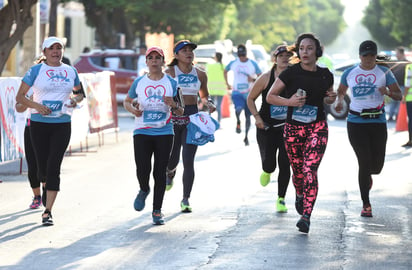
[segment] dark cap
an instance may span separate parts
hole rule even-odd
[[[368,54],[377,55],[377,46],[375,42],[370,40],[366,40],[361,43],[359,47],[359,55],[363,56]]]
[[[277,47],[273,53],[274,56],[278,56],[280,53],[287,52],[292,55],[293,54],[289,49],[288,51],[288,47],[285,45],[281,45]]]
[[[238,45],[237,50],[237,55],[240,56],[245,56],[247,55],[247,51],[245,46],[241,44],[242,45]]]
[[[183,41],[179,41],[175,46],[174,49],[174,53],[177,54],[182,48],[186,46],[190,46],[193,50],[197,48],[197,44],[193,43],[188,40],[181,40]]]

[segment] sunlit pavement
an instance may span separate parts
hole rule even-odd
[[[361,203],[357,180],[357,161],[348,140],[344,121],[329,120],[330,131],[328,147],[319,171],[320,188],[308,235],[299,233],[295,225],[299,217],[294,208],[294,188],[290,181],[286,201],[289,211],[285,215],[274,212],[277,193],[276,173],[271,176],[272,182],[266,187],[260,187],[260,160],[253,127],[249,134],[250,146],[244,147],[243,134],[235,134],[235,117],[222,119],[222,129],[216,132],[216,141],[199,148],[196,161],[196,177],[190,202],[194,212],[190,214],[180,213],[182,164],[180,163],[172,190],[166,192],[163,208],[166,226],[153,226],[151,219],[152,192],[148,197],[145,210],[137,213],[133,208],[133,201],[138,191],[132,145],[132,118],[121,112],[118,142],[114,134],[105,134],[103,146],[99,147],[95,138],[90,140],[89,152],[75,152],[63,160],[61,189],[53,211],[55,226],[41,227],[41,214],[43,209],[33,210],[28,209],[32,195],[26,175],[0,175],[0,254],[0,269],[412,269],[411,212],[412,199],[411,150],[400,147],[407,140],[407,132],[394,132],[395,123],[389,123],[386,163],[382,173],[375,177],[371,195],[374,218],[360,218]]]

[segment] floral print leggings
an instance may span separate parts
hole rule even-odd
[[[310,217],[317,197],[318,189],[318,183],[317,172],[327,146],[328,136],[328,126],[326,120],[303,125],[298,125],[286,123],[284,133],[285,146],[293,172],[292,180],[296,190],[296,194],[300,196],[303,195],[303,204],[304,208],[303,215]]]

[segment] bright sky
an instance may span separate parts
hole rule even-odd
[[[369,2],[369,0],[341,0],[341,2],[345,7],[344,18],[348,25],[349,26],[353,25],[359,22],[363,16],[363,12]]]

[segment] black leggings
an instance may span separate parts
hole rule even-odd
[[[144,135],[134,135],[134,152],[136,168],[136,174],[140,185],[140,189],[146,192],[150,189],[149,182],[152,168],[151,161],[154,154],[153,175],[154,185],[153,210],[161,210],[166,186],[166,170],[173,141],[173,135],[162,135],[158,136]]]
[[[37,166],[34,149],[31,141],[30,134],[30,127],[28,124],[25,128],[24,133],[24,143],[25,155],[28,168],[28,178],[32,189],[40,187],[40,183],[41,181],[37,174],[38,173]]]
[[[195,175],[194,166],[195,155],[197,151],[197,145],[189,144],[186,143],[187,131],[187,124],[174,124],[174,136],[173,147],[171,153],[169,162],[167,167],[169,171],[174,171],[178,165],[179,162],[181,149],[183,148],[182,152],[183,168],[183,198],[189,198],[192,190]],[[187,105],[185,108],[185,115],[189,115],[194,114],[198,112],[197,105]]]
[[[412,142],[412,101],[407,101],[409,102],[406,102],[407,115],[408,119],[408,128],[409,142]]]
[[[353,148],[358,160],[359,170],[358,178],[361,196],[364,206],[370,206],[369,196],[369,192],[371,181],[371,175],[380,173],[384,165],[387,137],[387,128],[386,123],[354,123],[348,122],[347,125],[349,140]]]
[[[38,170],[38,179],[45,179],[46,185],[46,190],[59,191],[60,189],[60,170],[64,155],[70,141],[71,131],[71,123],[46,123],[31,121],[30,128],[31,142],[32,142],[36,158]]]
[[[262,129],[257,128],[256,136],[259,147],[263,171],[267,173],[273,173],[277,166],[276,159],[276,155],[278,162],[279,166],[278,183],[278,197],[285,197],[287,188],[289,183],[291,174],[289,161],[284,142],[283,138],[283,134],[284,130],[283,127],[273,128],[273,127],[266,131]],[[279,152],[278,157],[277,154],[278,150]]]

